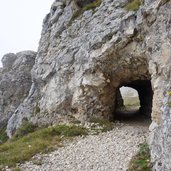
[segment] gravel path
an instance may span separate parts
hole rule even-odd
[[[52,153],[41,156],[39,155],[35,159],[41,161],[41,165],[39,162],[39,165],[32,162],[27,162],[21,166],[22,170],[27,171],[126,171],[129,162],[132,156],[135,155],[138,149],[138,145],[143,142],[144,142],[148,134],[148,124],[143,122],[133,122],[129,123],[121,123],[117,126],[110,132],[102,133],[98,135],[90,135],[84,138],[79,138],[65,147],[60,148]]]

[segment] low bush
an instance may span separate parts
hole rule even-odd
[[[140,145],[140,148],[138,153],[132,158],[130,164],[129,162],[129,166],[128,171],[152,171],[152,168],[150,160],[150,152],[149,147],[147,143],[144,143]]]

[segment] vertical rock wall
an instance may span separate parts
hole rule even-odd
[[[151,134],[150,137],[151,154],[154,167],[155,171],[166,171],[171,170],[171,137],[170,139],[171,131],[171,109],[169,105],[170,98],[169,93],[171,89],[171,10],[170,12],[171,6],[171,1],[162,5],[162,1],[156,1],[154,5],[158,7],[150,11],[150,6],[149,9],[152,21],[152,25],[150,27],[149,33],[147,37],[147,45],[148,49],[147,50],[149,61],[149,69],[153,80],[151,80],[154,93],[153,99],[152,118],[153,121],[150,127]],[[156,5],[161,4],[158,6]]]

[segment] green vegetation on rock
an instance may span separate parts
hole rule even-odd
[[[128,3],[125,7],[126,10],[131,11],[137,11],[142,3],[143,3],[143,0],[132,0],[132,1]]]
[[[129,166],[128,171],[152,171],[152,167],[150,161],[150,152],[149,147],[147,143],[144,143],[140,145],[140,148],[137,154],[138,155],[136,155],[132,158],[130,164],[129,162]]]
[[[92,2],[90,0],[90,3],[88,3],[85,5],[81,7],[79,7],[79,8],[73,15],[71,19],[71,21],[72,21],[78,17],[82,14],[87,10],[92,10],[90,9],[94,10],[96,7],[100,6],[100,5],[102,1],[100,0],[96,0]]]
[[[1,144],[7,141],[8,139],[8,137],[6,133],[6,127],[2,127],[1,129],[0,127],[0,144]]]
[[[38,153],[44,152],[48,152],[58,147],[62,146],[62,141],[71,137],[83,135],[87,135],[87,131],[85,128],[78,126],[56,125],[58,126],[54,126],[47,128],[43,128],[31,133],[20,138],[19,137],[15,138],[12,139],[1,145],[0,146],[0,166],[5,167],[3,166],[15,167],[17,163],[21,163],[27,160],[28,160],[33,156]]]

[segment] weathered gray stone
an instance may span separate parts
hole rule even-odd
[[[28,95],[29,90],[32,83],[31,78],[31,70],[34,64],[36,53],[31,51],[24,51],[16,54],[12,54],[12,53],[4,55],[2,59],[3,67],[1,70],[0,75],[0,124],[5,124],[14,112],[15,110],[19,105]]]
[[[11,53],[4,55],[2,59],[3,69],[11,69],[12,66],[17,57],[15,54]]]

